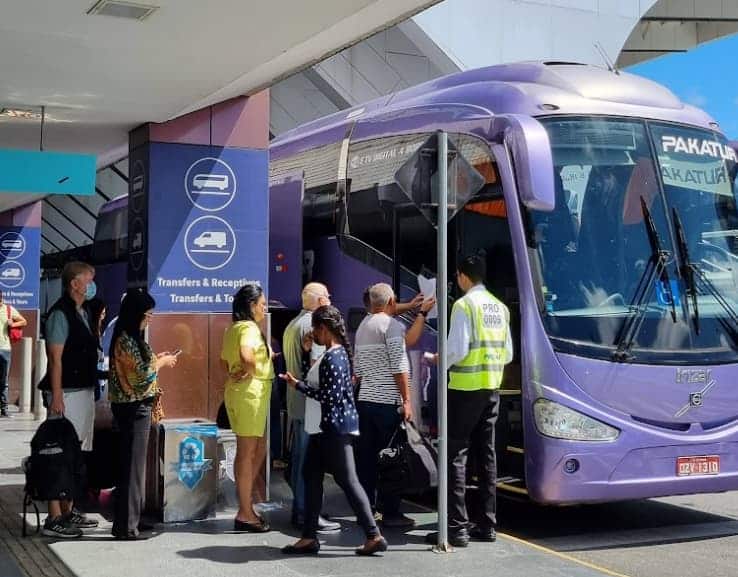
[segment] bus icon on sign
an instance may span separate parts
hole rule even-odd
[[[237,189],[237,178],[232,168],[223,160],[213,157],[203,157],[193,162],[187,170],[184,176],[184,183],[185,193],[194,206],[207,212],[219,212],[231,203],[235,197]]]
[[[217,189],[222,193],[230,186],[229,176],[224,174],[196,174],[193,179],[193,188],[197,189],[202,194],[218,194],[204,189]]]
[[[4,240],[0,242],[0,248],[4,249],[15,250],[19,250],[23,248],[22,240],[18,239],[14,239],[10,240]]]
[[[132,190],[133,194],[137,194],[142,192],[144,187],[144,175],[138,175],[134,177],[132,184]]]

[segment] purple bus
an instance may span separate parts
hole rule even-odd
[[[485,184],[457,213],[449,224],[449,271],[460,255],[484,249],[488,267],[487,287],[510,307],[516,354],[505,372],[498,432],[498,467],[501,486],[543,503],[567,504],[730,490],[738,487],[738,293],[738,219],[734,189],[736,155],[711,117],[679,100],[664,87],[635,76],[572,63],[547,62],[496,66],[447,76],[304,125],[274,140],[270,150],[270,201],[284,216],[278,234],[302,243],[304,279],[323,280],[353,326],[362,317],[361,292],[368,283],[392,279],[405,297],[417,289],[417,274],[433,275],[436,268],[435,230],[395,183],[395,173],[435,131],[446,130],[455,148],[482,176]],[[411,352],[415,395],[432,423],[433,376],[419,350]],[[290,217],[289,205],[303,207],[303,220]],[[429,327],[424,349],[432,343],[433,329]],[[270,298],[282,289],[271,286]]]
[[[680,101],[664,87],[639,77],[572,63],[547,62],[504,65],[453,74],[309,123],[275,139],[270,148],[270,303],[298,309],[301,282],[323,280],[354,329],[363,316],[362,289],[382,279],[395,284],[404,299],[418,291],[417,275],[434,276],[437,267],[434,229],[394,182],[396,172],[436,130],[446,130],[455,150],[481,175],[485,185],[456,212],[449,225],[449,271],[459,256],[484,249],[488,267],[487,287],[510,308],[516,358],[505,369],[497,434],[498,485],[542,503],[570,504],[738,489],[738,242],[738,215],[734,190],[736,155],[710,116]],[[434,326],[428,325],[423,341],[411,354],[415,411],[433,431],[435,374],[421,358],[435,343]],[[126,211],[118,200],[114,212]]]

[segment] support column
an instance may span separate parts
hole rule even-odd
[[[227,375],[220,368],[220,357],[223,332],[231,321],[232,297],[245,282],[259,282],[267,292],[269,219],[268,184],[269,93],[265,91],[249,97],[240,97],[184,116],[162,124],[146,124],[130,133],[128,225],[128,286],[147,288],[156,300],[156,314],[150,326],[149,339],[155,352],[182,350],[176,369],[162,369],[160,376],[166,418],[215,418],[223,398],[223,390]]]

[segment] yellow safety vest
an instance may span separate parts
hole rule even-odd
[[[452,314],[459,308],[463,310],[470,322],[471,330],[471,337],[467,356],[449,369],[450,375],[448,389],[468,391],[483,389],[494,390],[500,389],[506,357],[506,340],[509,328],[509,313],[507,307],[489,292],[485,290],[477,290],[467,294],[454,303]]]

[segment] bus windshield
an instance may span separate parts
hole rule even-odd
[[[738,218],[734,187],[736,156],[723,137],[715,132],[671,124],[619,118],[568,117],[542,119],[553,149],[556,195],[555,209],[550,212],[527,210],[525,222],[532,263],[539,285],[544,324],[557,351],[610,359],[622,344],[627,325],[633,328],[629,344],[632,362],[673,363],[738,362]],[[650,274],[652,264],[660,250],[663,264],[656,274]],[[686,242],[678,243],[680,230]]]

